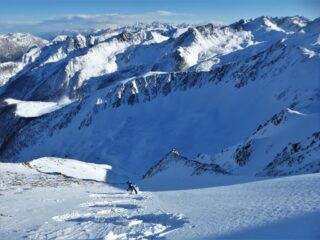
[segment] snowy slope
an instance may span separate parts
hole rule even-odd
[[[172,208],[187,217],[189,224],[166,236],[170,239],[317,239],[319,236],[318,220],[319,222],[319,208],[317,207],[319,203],[319,191],[317,187],[319,180],[319,174],[313,174],[309,175],[305,175],[252,182],[232,185],[227,185],[228,177],[224,177],[226,181],[211,182],[213,187],[175,191],[157,192],[158,202],[154,205],[162,207],[165,212]],[[170,182],[173,187],[176,182]],[[186,180],[185,185],[190,184]]]
[[[107,180],[107,172],[113,168],[109,165],[104,164],[99,164],[87,163],[76,160],[70,159],[66,159],[50,157],[43,157],[45,158],[36,159],[29,162],[19,163],[0,163],[1,168],[0,169],[2,177],[1,188],[5,190],[15,185],[13,182],[17,176],[14,175],[24,174],[26,180],[28,179],[31,181],[32,178],[40,178],[44,176],[51,176],[46,174],[60,175],[64,177],[67,177],[84,180],[92,180],[104,182]]]
[[[78,180],[57,175],[47,175],[33,170],[22,164],[0,163],[0,181],[9,187],[0,189],[0,239],[7,239],[123,239],[234,239],[317,239],[320,233],[318,226],[320,215],[319,201],[320,197],[318,185],[320,178],[319,174],[312,174],[265,180],[260,178],[252,179],[241,178],[232,176],[221,176],[216,182],[212,182],[204,188],[192,189],[192,181],[185,181],[186,190],[180,190],[173,180],[168,187],[169,191],[153,191],[158,185],[144,187],[150,179],[140,183],[140,188],[152,190],[148,192],[143,191],[138,195],[131,195],[121,189],[95,182]],[[207,180],[203,179],[207,184],[212,178],[210,176]]]
[[[48,187],[65,186],[79,181],[78,179],[68,178],[60,174],[50,175],[45,174],[40,172],[35,168],[31,167],[28,163],[0,163],[0,171],[1,175],[0,180],[0,192],[13,191],[17,194],[31,189],[34,187]]]
[[[44,158],[36,159],[29,162],[28,161],[28,165],[40,172],[45,173],[59,173],[66,176],[75,178],[80,179],[91,180],[102,181],[102,182],[107,180],[107,172],[113,168],[108,165],[104,164],[100,164],[86,163],[76,160],[47,157]]]
[[[69,99],[65,99],[59,102],[51,102],[31,101],[24,101],[13,99],[5,99],[2,104],[9,105],[7,106],[13,105],[16,107],[15,114],[20,117],[27,117],[25,118],[32,117],[38,117],[43,115],[57,110],[71,103]]]
[[[319,157],[319,129],[320,117],[318,112],[313,109],[308,110],[302,108],[305,113],[301,113],[290,109],[283,110],[273,116],[268,121],[263,124],[259,125],[256,131],[242,143],[225,149],[221,152],[214,155],[202,155],[199,160],[219,164],[234,174],[239,175],[252,175],[256,174],[273,176],[284,175],[290,175],[315,172],[319,172]],[[303,131],[295,131],[301,127],[303,125]],[[265,173],[269,168],[268,173],[261,174],[262,168]],[[282,170],[277,170],[277,168],[282,168]],[[281,158],[281,161],[275,160]]]

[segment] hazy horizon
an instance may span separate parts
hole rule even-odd
[[[189,0],[185,1],[177,0],[164,0],[160,1],[148,0],[143,0],[129,1],[131,0],[105,1],[94,0],[90,1],[82,0],[77,1],[63,0],[50,1],[46,0],[32,0],[28,1],[16,0],[1,0],[0,19],[0,33],[4,34],[18,32],[26,32],[38,35],[55,32],[72,32],[85,31],[91,29],[100,29],[118,26],[131,25],[139,22],[150,23],[154,21],[170,23],[185,23],[202,24],[211,22],[219,24],[229,24],[242,19],[248,19],[263,16],[279,17],[300,15],[311,20],[319,17],[320,2],[313,0],[290,0],[278,1],[272,0],[266,1],[238,0],[240,1],[222,0]]]

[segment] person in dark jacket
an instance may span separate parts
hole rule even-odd
[[[135,194],[138,194],[138,192],[135,185],[131,182],[129,181],[125,182],[128,184],[128,188],[127,191],[129,191],[130,189],[132,195],[133,191]]]

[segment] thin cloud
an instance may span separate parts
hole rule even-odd
[[[157,13],[161,16],[167,16],[180,15],[178,14],[173,12],[162,10],[158,10]]]
[[[46,19],[38,22],[12,22],[0,23],[0,30],[2,33],[17,32],[30,32],[36,34],[48,33],[53,32],[70,32],[83,31],[95,29],[100,29],[117,26],[121,26],[133,24],[138,22],[142,22],[149,23],[153,21],[180,22],[179,17],[184,16],[188,16],[188,14],[171,12],[164,10],[160,10],[153,12],[147,12],[139,14],[122,14],[114,13],[104,14],[90,15],[84,14],[74,15],[70,15],[59,17]]]

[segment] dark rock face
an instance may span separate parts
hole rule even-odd
[[[234,154],[235,161],[242,167],[243,166],[248,162],[251,154],[252,148],[252,141],[250,141],[244,144],[244,145],[237,148]]]
[[[287,146],[280,152],[276,156],[262,171],[256,175],[263,176],[282,176],[314,172],[320,172],[320,160],[319,155],[320,149],[320,132],[315,132],[309,137],[304,141],[296,143],[292,143]],[[318,155],[318,157],[313,158],[313,160],[308,162],[304,161],[307,156],[315,156]]]
[[[270,119],[263,124],[260,124],[257,129],[255,133],[259,132],[260,131],[270,124],[270,123],[274,125],[275,126],[277,126],[284,123],[286,121],[287,115],[287,111],[283,110],[278,113],[273,115]]]
[[[81,108],[81,104],[71,104],[70,106],[48,114],[39,117],[27,118],[20,117],[15,115],[14,112],[16,106],[14,105],[7,106],[0,115],[0,128],[4,131],[0,131],[0,159],[4,162],[15,162],[19,160],[18,156],[20,152],[37,143],[42,136],[52,136],[56,132],[66,127],[71,123],[73,118],[78,114]]]

